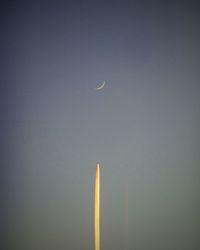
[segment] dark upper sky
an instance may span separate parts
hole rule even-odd
[[[200,88],[199,79],[200,51],[199,6],[193,1],[171,1],[83,1],[6,1],[1,7],[1,57],[2,61],[1,82],[1,104],[2,117],[0,127],[0,136],[3,147],[3,154],[1,167],[2,213],[3,249],[16,250],[35,250],[94,249],[93,234],[93,194],[96,161],[101,163],[101,250],[151,250],[198,250],[199,187],[199,150]],[[94,90],[103,80],[107,81],[105,87],[100,91]]]

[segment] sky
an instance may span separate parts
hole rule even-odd
[[[94,183],[96,163],[99,162],[101,167],[101,250],[199,250],[199,218],[200,138],[199,134],[200,120],[200,87],[199,78],[200,53],[199,4],[193,1],[41,1],[4,1],[1,5],[1,95],[1,113],[0,138],[2,151],[1,164],[1,234],[3,238],[1,249],[8,250],[79,250],[94,249],[93,213],[94,205]],[[102,90],[95,90],[105,79],[106,83]]]

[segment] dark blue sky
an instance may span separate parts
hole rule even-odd
[[[1,51],[2,64],[1,81],[2,121],[0,126],[3,157],[1,167],[2,213],[3,249],[15,250],[74,249],[94,249],[93,232],[93,201],[95,166],[98,161],[101,165],[101,245],[104,250],[121,249],[147,250],[152,249],[197,250],[199,245],[198,235],[199,201],[199,132],[200,56],[199,5],[192,1],[184,2],[148,1],[7,1],[1,7],[2,32]],[[94,90],[104,79],[107,83],[101,91]]]

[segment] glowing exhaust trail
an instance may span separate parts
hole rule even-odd
[[[94,206],[94,234],[95,240],[94,238],[95,244],[95,250],[100,250],[100,166],[98,163],[96,166],[95,184],[95,189]]]

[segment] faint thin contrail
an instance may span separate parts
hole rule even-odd
[[[95,246],[95,250],[100,250],[100,166],[98,163],[96,166],[95,184],[95,189],[94,206],[94,228]]]

